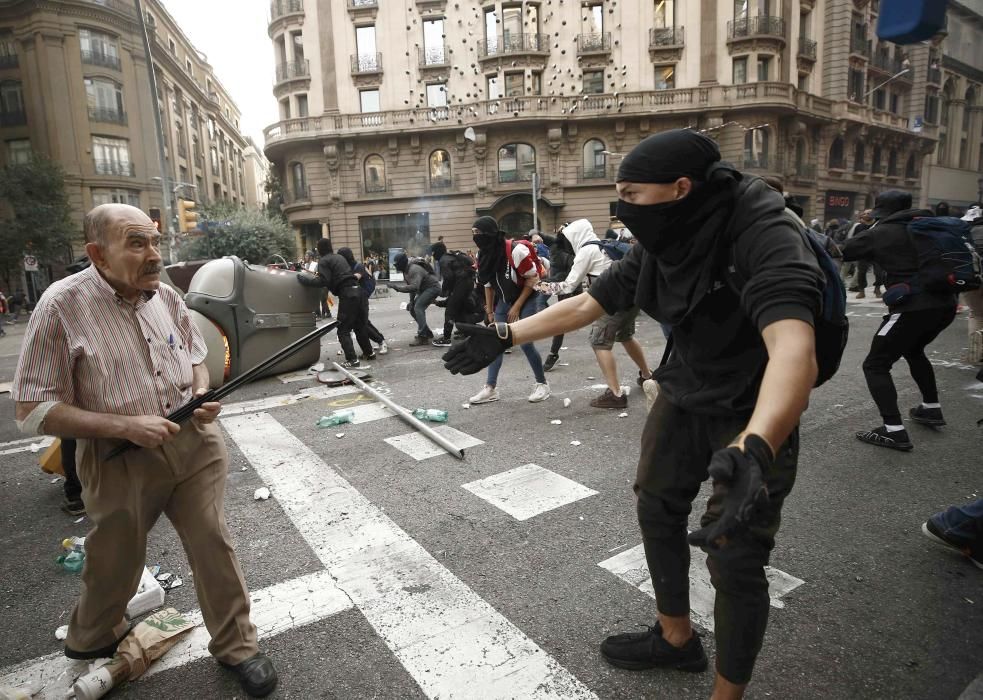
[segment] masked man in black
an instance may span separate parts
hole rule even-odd
[[[673,326],[674,349],[668,363],[654,374],[661,389],[643,430],[635,486],[638,516],[657,601],[658,621],[645,632],[615,635],[602,642],[601,653],[612,665],[629,669],[663,667],[702,672],[708,664],[703,648],[690,623],[687,528],[692,502],[708,475],[713,478],[713,491],[699,528],[688,540],[704,549],[716,596],[714,615],[717,650],[714,699],[741,698],[763,640],[770,605],[765,570],[779,525],[781,507],[795,480],[798,453],[798,424],[817,376],[814,323],[820,308],[824,277],[807,241],[786,216],[784,198],[761,180],[723,165],[713,140],[692,131],[674,130],[648,137],[621,162],[617,178],[618,216],[640,243],[594,282],[588,293],[562,301],[542,313],[513,322],[463,328],[471,336],[444,354],[445,365],[451,372],[474,373],[509,347],[581,328],[607,313],[613,314],[636,305],[658,321]],[[724,271],[731,264],[746,281],[739,291],[725,280]]]

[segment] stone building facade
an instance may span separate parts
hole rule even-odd
[[[96,204],[115,201],[131,204],[147,211],[162,206],[161,172],[145,51],[133,3],[126,0],[15,0],[0,4],[0,157],[4,163],[29,158],[33,150],[59,162],[67,173],[67,190],[80,227],[83,213]],[[244,205],[255,199],[245,186],[244,150],[247,144],[239,129],[240,112],[214,74],[203,53],[193,46],[158,0],[145,0],[144,5],[156,72],[164,132],[170,194],[203,202],[221,200]]]
[[[648,134],[675,127],[702,128],[719,141],[724,158],[755,174],[779,176],[810,216],[825,220],[853,215],[883,189],[900,187],[921,198],[923,159],[934,149],[937,127],[921,119],[930,49],[880,45],[874,37],[878,3],[868,0],[704,0],[692,3],[669,0],[587,0],[577,3],[486,0],[273,0],[269,28],[278,66],[274,90],[282,120],[266,129],[266,152],[284,186],[284,209],[307,249],[322,235],[367,254],[421,246],[441,235],[451,247],[471,248],[470,225],[477,214],[492,214],[506,231],[550,230],[565,221],[586,216],[601,231],[610,224],[615,195],[613,181],[619,158]],[[534,174],[538,178],[537,221],[532,221]]]

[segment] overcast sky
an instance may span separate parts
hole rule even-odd
[[[269,0],[160,0],[198,50],[205,54],[217,77],[239,107],[242,117],[240,124],[244,135],[251,136],[259,147],[263,147],[263,129],[278,120],[277,104],[272,92],[274,69],[272,43],[267,33],[269,9]]]

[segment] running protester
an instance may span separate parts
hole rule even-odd
[[[405,253],[398,253],[394,259],[394,266],[396,270],[404,275],[404,283],[390,282],[389,287],[397,291],[411,294],[409,306],[410,312],[417,324],[417,334],[408,345],[413,346],[430,345],[433,334],[427,323],[426,310],[440,294],[440,285],[432,269],[421,259],[409,259]]]

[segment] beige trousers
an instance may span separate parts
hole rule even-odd
[[[179,534],[193,572],[195,587],[205,625],[211,636],[209,652],[221,661],[234,665],[257,653],[256,630],[249,618],[250,599],[231,541],[223,511],[228,458],[222,433],[216,423],[202,426],[189,420],[174,438],[158,448],[133,450],[109,462],[99,459],[118,441],[104,440],[80,440],[77,461],[87,513],[94,525],[86,539],[86,556],[82,576],[81,594],[71,618],[66,644],[75,651],[91,651],[114,643],[127,628],[124,610],[130,598],[136,593],[146,558],[147,535],[163,512]]]

